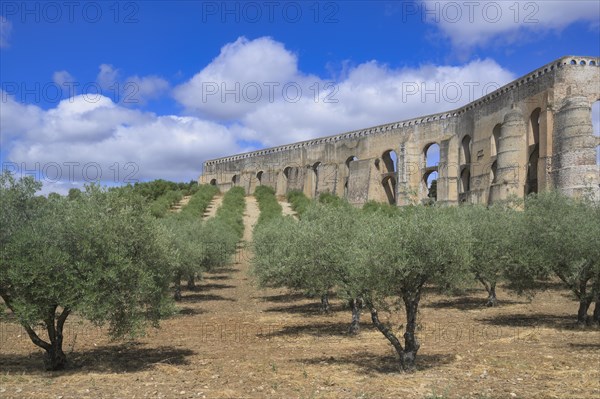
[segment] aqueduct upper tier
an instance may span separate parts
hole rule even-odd
[[[199,183],[216,184],[223,192],[234,186],[242,186],[250,195],[258,185],[272,186],[280,196],[293,189],[301,190],[312,198],[324,192],[334,193],[357,205],[373,200],[401,205],[428,200],[432,197],[445,204],[455,204],[460,202],[489,203],[515,195],[522,197],[530,193],[550,188],[556,188],[570,195],[577,195],[590,190],[600,199],[600,173],[596,153],[600,145],[600,138],[593,134],[591,106],[600,99],[600,58],[575,56],[567,56],[548,64],[456,110],[266,149],[205,161]],[[434,147],[439,150],[439,163],[427,163],[427,153]],[[434,175],[437,183],[435,196],[427,183]]]

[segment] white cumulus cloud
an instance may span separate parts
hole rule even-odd
[[[106,183],[121,183],[133,180],[162,178],[179,181],[198,178],[203,160],[242,150],[236,143],[235,137],[226,127],[193,117],[183,117],[172,115],[158,116],[152,113],[129,109],[115,103],[106,96],[92,102],[82,95],[60,102],[56,107],[45,111],[36,106],[20,104],[10,96],[6,96],[7,100],[2,109],[2,120],[0,128],[4,140],[4,133],[8,132],[13,140],[6,143],[8,151],[7,159],[30,170],[38,167],[42,172],[47,165],[52,173],[51,179],[79,183],[99,179]],[[61,179],[56,179],[55,165],[60,165]],[[26,124],[22,120],[23,115],[31,115]]]
[[[410,8],[410,17],[420,17],[427,22],[437,25],[443,34],[449,38],[456,47],[465,48],[484,45],[494,40],[499,40],[508,43],[514,43],[532,35],[539,35],[548,31],[558,31],[575,22],[583,21],[591,25],[597,33],[600,22],[600,2],[585,0],[557,1],[535,1],[525,0],[503,1],[461,1],[453,2],[434,0],[422,0],[416,8]]]
[[[375,61],[367,62],[347,69],[341,79],[335,82],[299,71],[297,57],[282,44],[269,38],[250,40],[242,38],[222,47],[221,54],[191,79],[174,89],[175,98],[191,113],[201,117],[239,123],[235,131],[241,139],[256,141],[268,146],[326,135],[453,109],[472,101],[496,89],[514,79],[514,75],[490,59],[478,60],[459,66],[424,65],[414,68],[395,69]],[[261,97],[256,101],[243,89],[250,81],[263,88]],[[215,91],[212,95],[205,94],[210,85]],[[232,92],[223,93],[223,85]],[[266,89],[271,84],[272,92]]]

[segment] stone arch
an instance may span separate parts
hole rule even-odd
[[[232,185],[235,186],[239,183],[239,175],[235,174],[237,175],[233,175],[231,182],[232,180]]]
[[[541,108],[536,108],[531,114],[529,120],[529,125],[527,145],[528,145],[527,154],[528,159],[527,164],[525,195],[538,192],[538,183],[539,179],[538,172],[540,145],[539,147],[540,139],[540,120]]]
[[[490,176],[489,178],[490,184],[495,184],[497,180],[497,161],[494,161],[491,166],[490,169]]]
[[[466,135],[462,138],[459,153],[459,159],[460,165],[469,165],[471,162],[472,144],[472,140],[470,135]]]
[[[387,173],[393,173],[397,172],[397,155],[395,151],[391,149],[389,149],[382,154],[382,159],[386,170],[384,171]]]
[[[427,170],[423,175],[422,183],[423,183],[427,199],[430,198],[437,202],[437,183],[439,175],[437,169],[435,170]]]
[[[459,184],[459,202],[466,202],[468,198],[467,197],[470,190],[470,182],[471,178],[470,167],[467,165],[461,169],[460,177],[458,182]]]
[[[211,179],[209,184],[215,186],[217,185],[217,180],[213,178],[214,179]]]
[[[494,128],[493,129],[492,135],[490,139],[490,156],[493,157],[497,156],[498,152],[499,144],[501,133],[501,124],[496,124]]]
[[[421,192],[422,194],[421,199],[430,199],[437,200],[437,184],[439,175],[440,151],[440,145],[436,142],[432,142],[427,144],[423,147],[421,165],[422,163],[422,182],[421,180],[422,187]]]
[[[317,198],[318,194],[319,184],[320,171],[322,164],[322,163],[318,161],[313,164],[311,168],[314,174],[313,177],[314,178],[313,191],[314,198]]]
[[[348,194],[349,181],[350,177],[350,166],[351,162],[359,161],[358,160],[357,156],[351,155],[353,156],[348,157],[345,162],[347,175],[346,175],[344,183],[344,189],[343,187],[344,193],[344,197],[347,198]]]
[[[359,159],[356,156],[352,155],[346,159],[345,164],[348,169],[350,168],[350,163],[354,161],[356,161]]]
[[[440,157],[440,147],[438,143],[434,142],[426,145],[423,150],[424,162],[425,167],[437,167],[439,163]]]
[[[388,200],[389,204],[394,205],[396,204],[396,180],[395,176],[388,175],[383,178],[382,183],[386,196]]]
[[[262,171],[260,171],[256,174],[257,182],[258,180],[258,185],[262,185],[262,178],[264,174],[264,171],[260,170]]]

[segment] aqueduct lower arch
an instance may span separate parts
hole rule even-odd
[[[234,185],[244,187],[249,194],[259,185],[272,186],[280,196],[293,189],[301,190],[311,197],[324,192],[334,193],[357,205],[373,200],[401,205],[428,200],[428,188],[422,179],[432,173],[432,166],[424,162],[423,155],[432,143],[439,145],[439,161],[435,167],[437,175],[437,200],[445,204],[454,204],[464,201],[475,203],[489,203],[515,195],[522,197],[528,193],[555,187],[572,196],[591,190],[600,198],[600,169],[596,162],[596,150],[600,143],[600,138],[593,135],[591,107],[600,97],[600,58],[568,56],[546,65],[461,108],[452,111],[272,148],[206,161],[199,182],[216,184],[224,192]]]

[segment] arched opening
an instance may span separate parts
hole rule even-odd
[[[344,197],[347,198],[348,194],[348,190],[350,174],[350,164],[353,162],[358,160],[359,159],[355,156],[349,156],[345,162],[347,169],[347,175],[344,182]]]
[[[437,189],[438,171],[431,171],[424,174],[423,179],[423,183],[427,190],[427,197],[433,200],[433,201],[437,201]]]
[[[460,165],[467,165],[471,163],[472,141],[470,136],[468,135],[467,135],[463,137],[461,144],[459,155],[459,159]]]
[[[239,177],[238,175],[234,175],[232,178],[232,182],[233,186],[237,185],[239,182]]]
[[[470,190],[470,168],[468,167],[464,167],[461,172],[461,173],[459,181],[459,193],[464,195],[468,193]]]
[[[314,173],[314,198],[317,198],[318,194],[318,189],[319,177],[321,166],[321,162],[317,162],[313,164],[312,169]]]
[[[291,167],[285,167],[283,173],[286,180],[289,180],[291,171]]]
[[[494,161],[491,166],[490,171],[490,175],[489,180],[490,178],[490,184],[495,184],[497,181],[497,161]]]
[[[211,179],[210,181],[210,185],[216,186],[217,184],[217,180],[215,179]]]
[[[600,100],[596,100],[592,105],[591,109],[592,117],[593,135],[596,137],[600,137]],[[596,148],[596,165],[600,166],[600,144]]]
[[[497,124],[493,129],[493,133],[490,142],[490,156],[492,157],[497,156],[501,131],[501,124]]]
[[[389,203],[396,205],[396,183],[397,161],[397,155],[394,150],[387,150],[382,154],[383,168],[384,177],[382,183],[385,192]],[[381,164],[376,160],[376,166],[379,170],[381,168]]]
[[[394,205],[396,204],[396,180],[394,176],[387,176],[382,180],[382,184],[384,188],[389,204]]]
[[[259,171],[256,175],[257,180],[259,185],[262,185],[262,178],[264,173],[263,171]]]
[[[437,167],[439,163],[440,157],[440,146],[436,143],[430,143],[424,147],[424,151],[425,167]]]
[[[528,153],[527,174],[527,178],[525,190],[526,195],[538,192],[538,175],[539,153],[540,117],[541,109],[537,107],[532,113],[530,117],[530,122],[528,138]]]
[[[355,156],[350,156],[345,162],[346,165],[349,170],[350,166],[350,163],[354,161],[356,161],[359,159]]]
[[[393,150],[388,150],[383,153],[382,158],[385,168],[385,173],[395,173],[397,170],[397,155],[395,151]]]

